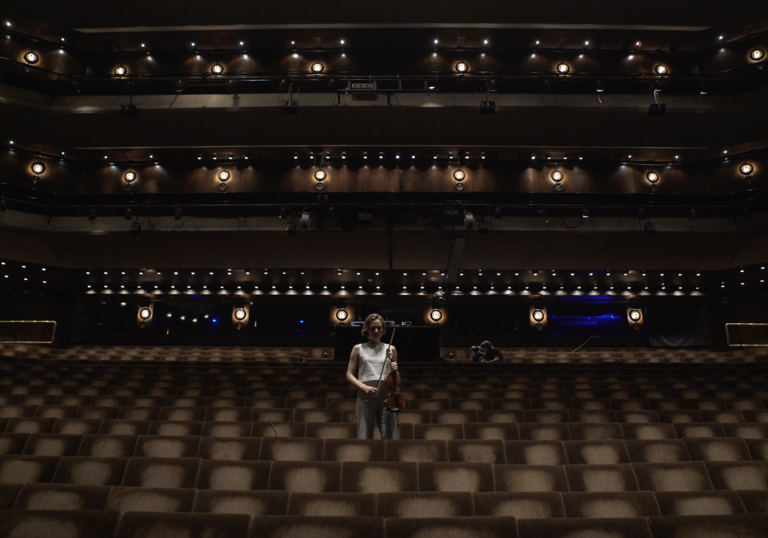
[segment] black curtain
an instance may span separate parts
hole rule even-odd
[[[665,304],[661,305],[647,305],[646,310],[646,326],[651,347],[686,347],[703,346],[707,344],[706,331],[706,313],[704,308],[697,305],[680,305]]]

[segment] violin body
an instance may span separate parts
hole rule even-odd
[[[391,411],[396,412],[407,408],[405,397],[401,392],[402,379],[398,371],[393,371],[386,376],[385,380],[386,386],[388,390],[388,394],[385,400],[385,406]]]

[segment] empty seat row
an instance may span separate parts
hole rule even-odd
[[[665,463],[534,465],[494,465],[485,463],[427,462],[360,462],[238,461],[204,460],[197,458],[125,458],[0,456],[0,484],[47,483],[99,486],[124,486],[148,488],[190,488],[224,490],[273,490],[303,492],[348,492],[375,493],[405,491],[455,491],[478,492],[584,491],[588,492],[639,491],[768,490],[768,462],[685,462]]]
[[[254,517],[284,515],[326,517],[350,517],[445,518],[482,516],[511,517],[518,519],[573,518],[633,518],[666,515],[673,516],[759,514],[768,513],[768,491],[620,492],[535,492],[513,493],[422,492],[362,493],[312,493],[218,490],[170,489],[48,484],[0,485],[0,510],[97,510],[124,512],[203,513],[238,514]]]
[[[547,465],[578,464],[613,464],[635,462],[718,461],[768,461],[768,439],[750,439],[714,437],[659,440],[615,440],[545,441],[488,439],[482,440],[365,440],[334,438],[264,437],[229,438],[190,436],[124,435],[89,434],[82,435],[60,434],[7,434],[0,434],[0,455],[111,457],[199,457],[205,459],[299,461],[395,461],[470,462]]]

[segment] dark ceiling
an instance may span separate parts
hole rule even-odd
[[[358,0],[336,0],[330,4],[302,0],[290,2],[245,2],[238,0],[196,1],[192,10],[189,0],[134,0],[130,2],[111,2],[107,5],[103,0],[79,0],[75,3],[49,0],[29,0],[24,2],[5,2],[3,8],[8,18],[19,17],[73,29],[208,26],[266,26],[283,25],[298,26],[422,25],[430,27],[485,24],[492,28],[505,25],[524,26],[579,26],[637,27],[641,26],[664,27],[676,26],[694,28],[721,26],[742,21],[747,25],[756,14],[767,12],[764,0],[647,0],[640,2],[618,2],[614,0],[550,0],[546,2],[482,0],[467,2],[463,0],[416,2],[409,0],[392,0],[362,3]]]

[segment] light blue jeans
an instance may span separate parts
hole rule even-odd
[[[382,439],[399,439],[397,428],[396,413],[389,411],[383,402],[383,398],[371,399],[366,395],[359,393],[356,404],[357,439],[373,439],[374,424],[378,423],[379,431]]]

